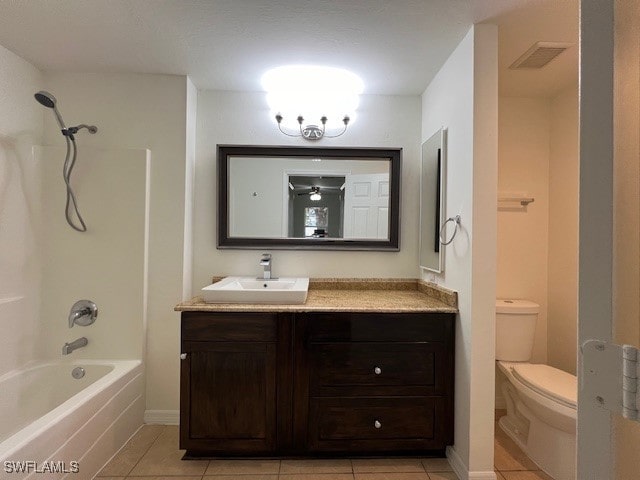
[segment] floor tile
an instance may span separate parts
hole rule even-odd
[[[418,473],[418,472],[409,473],[403,472],[387,472],[383,473],[355,473],[355,480],[429,480],[428,474],[425,472]]]
[[[353,480],[353,473],[324,473],[322,474],[316,473],[314,474],[280,474],[278,478],[280,480]],[[244,480],[239,478],[238,478],[238,480]],[[216,479],[210,479],[213,480],[218,480]]]
[[[508,471],[516,471],[539,470],[536,464],[519,448],[517,444],[502,431],[500,427],[496,425],[494,452],[494,459],[495,469],[501,472]]]
[[[327,460],[323,459],[320,460],[315,459],[311,460],[282,460],[280,470],[280,474],[290,474],[295,473],[299,474],[322,473],[336,474],[339,473],[352,473],[352,465],[350,460],[346,459],[331,459]]]
[[[203,480],[278,480],[278,474],[255,474],[257,475],[249,474],[250,475],[242,474],[238,475],[230,474],[229,475],[223,474],[225,475],[203,476]]]
[[[447,458],[430,458],[424,459],[422,461],[424,468],[427,472],[449,472],[453,471],[452,467],[451,467]]]
[[[186,476],[203,475],[209,463],[207,460],[191,460],[181,461],[184,451],[178,449],[178,426],[166,426],[161,434],[131,472],[130,476],[144,476],[163,475],[174,476],[181,475]]]
[[[510,471],[521,471],[536,470],[538,469],[537,465],[524,454],[525,453],[514,451],[511,446],[506,446],[496,443],[494,451],[494,456],[495,468],[501,472]]]
[[[200,480],[203,478],[199,475],[195,476],[130,476],[126,477],[126,480]]]
[[[354,473],[366,473],[389,472],[424,472],[424,467],[419,459],[409,459],[397,458],[395,459],[352,459],[352,463]]]
[[[500,472],[503,476],[505,480],[553,480],[553,478],[549,476],[545,473],[541,471],[520,471],[518,472]]]
[[[162,425],[144,425],[109,462],[98,474],[99,477],[116,477],[128,475],[134,467],[161,434],[166,427]]]
[[[248,460],[239,459],[235,460],[211,460],[207,469],[204,475],[218,475],[263,474],[278,474],[280,469],[280,460]]]
[[[428,474],[430,480],[458,480],[458,479],[457,475],[453,472],[429,472]]]
[[[403,458],[347,459],[260,460],[246,459],[220,460],[181,460],[184,451],[178,449],[178,428],[174,426],[145,425],[102,470],[95,480],[291,480],[457,480],[456,476],[446,458],[407,459]],[[496,424],[495,439],[495,460],[497,480],[553,480],[534,464],[518,446]],[[496,411],[497,419],[502,414]]]

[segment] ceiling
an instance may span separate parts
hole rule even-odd
[[[577,0],[166,0],[0,0],[0,44],[34,64],[43,71],[156,73],[189,75],[199,89],[260,91],[260,76],[270,68],[286,64],[315,64],[345,68],[359,75],[365,83],[365,94],[420,95],[473,23],[497,23],[500,27],[500,92],[509,95],[549,95],[577,80],[577,46],[564,53],[540,72],[511,72],[506,68],[536,41],[577,41]]]

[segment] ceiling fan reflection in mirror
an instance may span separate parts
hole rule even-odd
[[[308,192],[298,193],[297,195],[299,196],[304,195],[308,195],[310,196],[310,200],[315,201],[320,201],[322,197],[320,191],[320,187],[318,186],[312,186],[310,191]]]

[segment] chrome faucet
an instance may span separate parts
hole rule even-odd
[[[85,336],[77,339],[70,343],[65,343],[62,349],[62,354],[67,355],[73,352],[75,350],[87,346],[88,340]]]
[[[259,264],[264,268],[262,280],[276,280],[276,278],[272,276],[271,268],[272,264],[272,257],[270,253],[263,253]]]

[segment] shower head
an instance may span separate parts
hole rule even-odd
[[[55,115],[58,123],[61,129],[65,131],[66,127],[58,110],[57,110],[55,97],[51,93],[44,91],[40,91],[33,95],[37,101],[45,107],[53,109]]]
[[[56,100],[54,96],[48,92],[44,91],[38,91],[34,96],[39,103],[48,108],[55,108]]]

